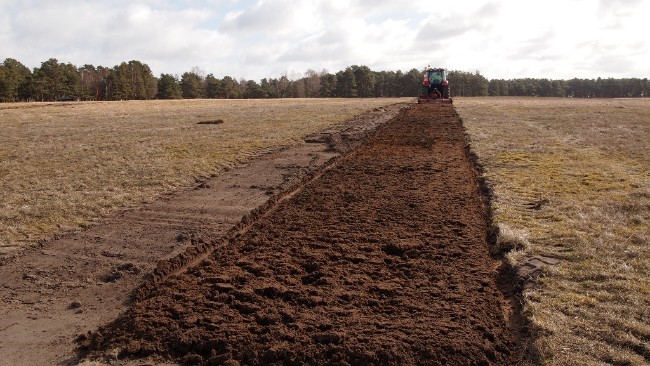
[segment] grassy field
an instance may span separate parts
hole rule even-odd
[[[497,245],[516,246],[507,256],[516,266],[532,255],[549,256],[560,260],[558,264],[546,268],[544,276],[535,284],[526,288],[523,294],[525,314],[530,321],[535,336],[532,348],[544,365],[648,365],[650,361],[650,100],[626,99],[459,98],[454,102],[471,138],[472,146],[485,170],[485,176],[494,193],[493,202],[494,220],[501,233]]]
[[[148,201],[159,195],[208,177],[245,160],[261,149],[295,143],[303,136],[373,108],[406,100],[394,99],[288,99],[282,100],[207,100],[0,104],[0,247],[23,245],[51,236],[60,226],[73,227],[83,226],[117,208]],[[214,121],[222,119],[223,124],[196,124],[205,121]]]
[[[642,365],[650,363],[650,114],[650,100],[507,98],[457,98],[454,103],[464,122],[493,192],[494,220],[500,231],[499,245],[517,247],[507,257],[516,266],[534,254],[560,259],[559,264],[546,268],[543,278],[523,292],[524,309],[535,336],[532,348],[546,365]],[[255,101],[233,100],[151,101],[75,103],[0,104],[0,247],[29,244],[56,233],[58,226],[85,226],[119,207],[141,203],[218,173],[245,160],[264,148],[295,143],[303,136],[375,107],[405,100],[383,99],[290,100]],[[221,119],[223,124],[196,124]]]

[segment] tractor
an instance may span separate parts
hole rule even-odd
[[[432,68],[428,65],[425,70],[421,93],[418,99],[418,103],[447,103],[451,104],[453,102],[450,97],[449,84],[447,80],[447,70],[442,68]]]

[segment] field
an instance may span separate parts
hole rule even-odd
[[[484,176],[492,189],[493,221],[502,234],[497,245],[516,249],[507,255],[515,266],[536,255],[559,259],[558,264],[545,268],[546,275],[524,290],[525,311],[535,336],[534,349],[545,362],[556,365],[642,365],[650,362],[650,193],[650,100],[495,98],[458,99],[455,105],[471,137],[472,147],[485,171]]]
[[[193,259],[179,267],[176,261],[170,262],[174,269],[161,273],[137,292],[131,310],[82,341],[93,357],[106,357],[116,352],[123,357],[161,355],[190,364],[231,364],[264,365],[272,364],[351,365],[383,364],[404,365],[517,364],[522,358],[520,334],[516,321],[517,313],[502,292],[504,284],[499,281],[499,260],[490,257],[487,239],[487,212],[474,169],[466,154],[463,126],[451,105],[415,105],[382,126],[366,142],[287,196],[263,211],[251,223],[214,245],[198,260]]]
[[[275,362],[422,364],[519,364],[582,365],[644,365],[650,361],[650,250],[650,101],[636,99],[457,98],[453,107],[408,104],[409,100],[170,101],[0,105],[1,247],[0,267],[0,358],[13,364],[75,364],[80,356],[113,364],[167,363],[208,364],[264,364]]]
[[[265,149],[299,142],[303,136],[344,120],[363,111],[397,102],[397,99],[331,100],[314,99],[298,100],[293,99],[264,101],[224,100],[144,101],[40,104],[0,104],[0,189],[2,193],[0,209],[0,247],[17,246],[47,238],[58,231],[58,227],[84,227],[117,208],[149,201],[159,195],[204,179],[249,159]],[[196,124],[220,120],[223,124]]]

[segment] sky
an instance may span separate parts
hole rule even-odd
[[[365,65],[376,71],[423,69],[426,65],[470,72],[478,71],[489,79],[530,77],[556,79],[611,77],[650,77],[650,45],[649,28],[650,0],[458,0],[454,1],[418,0],[112,0],[93,1],[73,0],[0,0],[0,61],[12,57],[31,69],[52,57],[64,63],[111,67],[124,61],[137,60],[149,65],[156,77],[162,73],[179,74],[194,70],[221,78],[227,75],[238,79],[257,80],[285,75],[292,79],[301,78],[307,70],[336,72],[352,65]]]

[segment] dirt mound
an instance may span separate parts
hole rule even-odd
[[[475,365],[514,364],[521,358],[517,330],[511,328],[509,301],[498,288],[498,261],[490,258],[487,240],[486,209],[473,168],[467,157],[463,127],[451,105],[418,105],[406,110],[397,118],[381,126],[361,147],[357,148],[285,200],[280,200],[245,231],[218,246],[206,259],[145,288],[127,313],[81,342],[92,358],[117,352],[121,358],[160,355],[188,364],[315,364],[396,364],[471,364]]]

